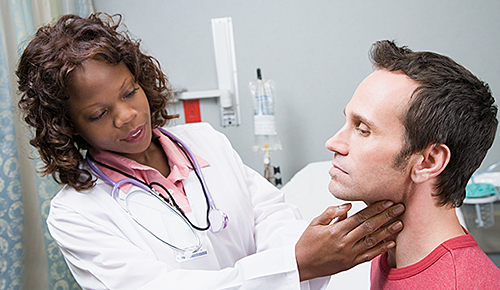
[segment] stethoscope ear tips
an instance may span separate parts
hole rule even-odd
[[[228,221],[228,217],[225,213],[218,209],[211,209],[208,216],[210,223],[210,228],[212,232],[216,233],[220,232],[227,227]]]

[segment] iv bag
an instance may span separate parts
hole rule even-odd
[[[282,148],[281,144],[277,136],[277,133],[275,119],[275,89],[274,82],[270,80],[264,81],[262,78],[260,69],[257,69],[257,79],[249,83],[249,87],[252,97],[253,110],[254,140],[253,151],[257,152],[260,151],[281,150]]]

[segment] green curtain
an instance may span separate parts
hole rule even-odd
[[[74,280],[56,244],[48,233],[45,221],[47,217],[50,201],[60,188],[50,177],[42,177],[34,171],[41,167],[40,160],[33,156],[33,162],[28,163],[30,168],[20,168],[27,163],[20,162],[18,148],[30,148],[25,144],[18,144],[18,142],[27,142],[27,138],[19,138],[19,133],[26,129],[19,121],[17,106],[16,84],[17,80],[14,74],[17,59],[29,40],[39,26],[59,18],[63,14],[72,13],[87,17],[93,10],[92,0],[9,0],[2,1],[0,31],[0,290],[7,289],[24,289],[33,287],[33,280],[28,287],[26,282],[29,278],[25,270],[30,262],[25,256],[27,241],[23,241],[25,223],[28,212],[24,212],[24,206],[27,198],[34,198],[38,200],[42,232],[45,251],[47,262],[47,285],[36,284],[37,289],[54,289],[59,290],[80,289]],[[30,174],[35,177],[29,178],[23,177]],[[34,179],[36,186],[29,185]],[[39,265],[29,265],[33,268]],[[22,179],[20,172],[24,172]]]

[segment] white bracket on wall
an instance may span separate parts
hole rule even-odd
[[[216,65],[218,84],[218,90],[199,91],[191,92],[187,91],[179,94],[177,99],[182,100],[209,98],[219,98],[219,103],[221,114],[221,123],[223,127],[230,126],[237,126],[241,123],[240,116],[239,98],[234,44],[232,20],[229,16],[224,18],[216,18],[211,20],[215,54]]]

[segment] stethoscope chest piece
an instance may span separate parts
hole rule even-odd
[[[227,215],[223,212],[221,210],[212,208],[209,212],[208,217],[210,223],[210,227],[212,232],[216,233],[220,232],[227,227],[228,223],[229,220]]]

